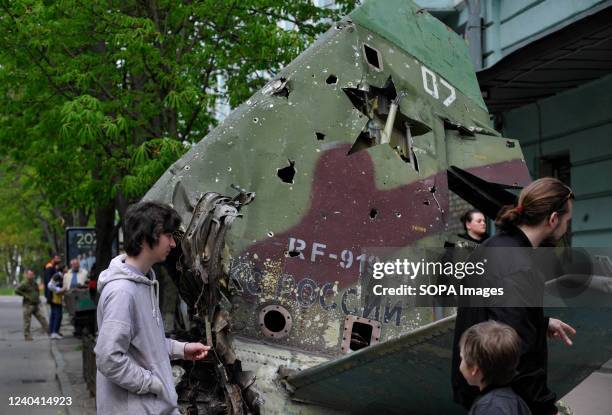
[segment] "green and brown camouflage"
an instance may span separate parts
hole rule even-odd
[[[379,411],[425,413],[451,413],[461,410],[451,402],[449,381],[451,317],[429,325],[434,320],[433,309],[369,303],[362,291],[359,272],[377,258],[367,250],[385,247],[443,247],[458,216],[451,215],[451,193],[456,193],[492,216],[509,194],[502,189],[523,186],[531,181],[519,144],[492,129],[464,40],[409,0],[369,0],[331,28],[265,86],[235,110],[216,128],[175,163],[148,192],[145,198],[171,204],[180,214],[185,225],[181,255],[175,255],[167,265],[187,306],[185,325],[191,328],[190,336],[214,345],[215,372],[224,392],[217,406],[231,413],[326,413],[336,407],[348,412],[375,411],[362,406],[363,391],[351,384],[351,370],[372,361],[402,350],[401,359],[410,359],[410,378],[392,377],[396,384],[424,389],[392,395],[373,385],[370,391]],[[347,383],[324,386],[329,395],[343,393],[343,399],[321,398],[321,381],[342,372],[348,374]],[[191,385],[179,401],[195,409],[214,406],[185,398],[198,393]],[[365,376],[373,382],[390,368],[374,367]],[[366,327],[367,337],[362,345],[355,327]],[[440,383],[432,386],[420,384],[433,378]],[[310,368],[303,377],[295,372]]]
[[[40,303],[40,294],[39,287],[35,280],[33,279],[30,280],[26,279],[15,290],[15,294],[23,297],[23,304],[31,306],[38,306]]]

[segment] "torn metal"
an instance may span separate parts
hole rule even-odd
[[[197,203],[181,244],[183,253],[179,266],[185,278],[181,279],[180,294],[188,305],[191,318],[196,324],[190,333],[206,344],[212,347],[209,361],[200,364],[220,383],[211,388],[197,380],[192,384],[193,369],[191,369],[187,383],[178,388],[180,395],[179,401],[188,401],[187,410],[198,414],[198,404],[204,403],[218,409],[220,413],[240,414],[245,413],[258,413],[263,400],[253,385],[255,378],[253,372],[242,370],[241,363],[237,358],[231,344],[231,307],[232,287],[228,272],[225,237],[233,222],[239,215],[240,209],[254,200],[255,195],[241,190],[237,197],[231,198],[212,192],[204,194]],[[177,369],[177,379],[183,377]]]

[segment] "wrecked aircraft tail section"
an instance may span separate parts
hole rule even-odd
[[[530,180],[518,142],[504,138],[492,129],[463,41],[417,6],[406,0],[371,0],[328,30],[317,41],[237,109],[166,172],[144,198],[172,204],[187,226],[181,245],[182,257],[169,266],[185,303],[183,340],[204,340],[215,348],[210,361],[189,365],[178,388],[182,404],[195,408],[192,413],[210,413],[212,407],[230,413],[256,411],[258,407],[264,412],[321,413],[323,408],[296,404],[283,389],[276,370],[279,365],[296,371],[401,337],[435,319],[430,307],[417,308],[405,301],[391,304],[369,294],[369,286],[361,281],[362,272],[377,261],[376,248],[443,247],[454,221],[453,201],[459,199],[477,204],[490,199],[491,189],[472,195],[474,183],[491,182],[496,190],[525,185]],[[497,203],[488,203],[486,210],[491,216]],[[239,197],[225,197],[238,189]]]

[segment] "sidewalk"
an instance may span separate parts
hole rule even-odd
[[[574,411],[575,415],[587,414],[590,415],[606,415],[611,413],[612,403],[612,368],[612,359],[605,364],[598,371],[594,372],[575,388],[562,398]]]
[[[61,391],[57,380],[55,363],[50,353],[49,339],[38,323],[33,318],[31,334],[35,340],[25,343],[23,331],[21,298],[9,296],[0,296],[0,351],[0,365],[2,376],[0,376],[0,414],[13,415],[67,415],[67,406],[58,404],[22,403],[11,405],[11,399],[22,398],[67,398]]]
[[[87,388],[83,375],[82,347],[83,347],[81,339],[75,338],[72,334],[74,329],[70,322],[70,316],[65,312],[62,321],[62,326],[60,330],[63,334],[64,338],[60,340],[50,340],[51,346],[51,353],[55,362],[57,370],[56,375],[62,394],[73,398],[73,405],[68,408],[68,415],[96,415],[95,398],[91,396]]]

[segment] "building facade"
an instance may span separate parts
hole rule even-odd
[[[469,44],[482,92],[496,128],[506,136],[520,140],[532,178],[548,176],[557,177],[573,187],[576,196],[572,228],[572,246],[603,247],[612,246],[612,219],[606,215],[612,208],[612,134],[612,0],[417,0],[419,4],[466,38]]]

